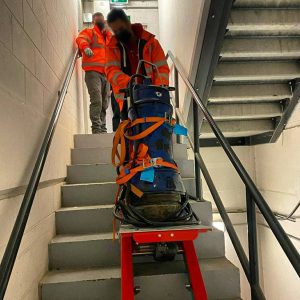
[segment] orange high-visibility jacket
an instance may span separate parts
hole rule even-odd
[[[109,31],[105,31],[104,35],[96,25],[92,28],[87,28],[81,31],[76,40],[76,42],[82,55],[82,68],[86,71],[91,70],[96,71],[101,73],[105,73],[105,62],[106,46],[109,42],[112,35]],[[93,51],[94,55],[91,57],[85,56],[84,49],[88,47]]]
[[[115,97],[120,106],[120,110],[122,110],[124,97],[124,93],[120,93],[120,89],[126,88],[130,79],[130,75],[134,74],[136,70],[131,70],[126,48],[113,36],[107,46],[106,53],[106,64],[105,71],[108,81],[111,83]],[[138,43],[138,51],[140,58],[155,64],[157,66],[160,76],[153,66],[145,64],[144,69],[147,75],[152,78],[153,85],[169,85],[169,69],[164,52],[160,44],[153,34],[143,30]]]

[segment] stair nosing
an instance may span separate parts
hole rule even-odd
[[[80,206],[66,207],[62,207],[57,210],[56,209],[56,213],[63,212],[77,211],[86,210],[111,209],[114,207],[114,204],[101,204],[97,205],[92,205]]]

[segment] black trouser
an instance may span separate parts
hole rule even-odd
[[[117,102],[114,96],[114,94],[112,91],[111,96],[111,102],[113,114],[112,122],[113,126],[113,131],[115,132],[117,129],[119,125],[121,117],[120,114],[119,104]]]
[[[128,109],[127,100],[124,100],[123,107],[121,113],[120,110],[119,105],[115,99],[113,92],[112,91],[111,98],[111,102],[113,113],[112,124],[113,122],[113,131],[115,132],[117,129],[119,125],[120,121],[127,120],[128,118]]]

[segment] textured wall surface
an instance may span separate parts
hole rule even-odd
[[[0,257],[1,258],[23,196],[17,189],[27,184],[33,165],[57,98],[57,94],[65,75],[66,70],[75,49],[74,38],[78,30],[78,0],[0,0],[0,142]],[[59,206],[60,196],[60,184],[55,180],[66,177],[66,165],[70,160],[70,149],[73,144],[73,134],[83,131],[82,89],[80,65],[75,70],[55,134],[42,178],[43,186],[38,192],[9,286],[6,297],[7,300],[31,300],[38,299],[37,289],[39,280],[46,271],[48,262],[47,253],[47,245],[54,233],[54,209]]]

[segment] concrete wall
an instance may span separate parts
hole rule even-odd
[[[68,64],[75,49],[74,41],[78,28],[78,0],[73,0],[0,0],[0,138],[1,142],[0,155],[0,256],[1,259],[24,192],[23,186],[27,184],[39,148],[57,98],[57,93],[60,87]],[[26,231],[5,299],[10,300],[38,299],[37,290],[38,282],[47,269],[47,245],[54,233],[54,210],[59,206],[60,196],[60,183],[66,175],[66,165],[70,160],[70,149],[73,143],[73,134],[82,131],[82,91],[80,66],[77,66],[73,76],[42,178],[40,187]]]
[[[300,142],[299,138],[300,132],[300,106],[298,105],[285,130],[276,144],[259,145],[255,147],[255,164],[257,184],[260,190],[269,204],[273,211],[286,215],[290,213],[300,199]],[[259,235],[261,247],[261,279],[267,299],[272,299],[279,300],[288,299],[295,300],[300,298],[300,291],[299,278],[291,266],[289,262],[274,236],[269,228],[262,225],[259,228]],[[297,217],[296,222],[284,221],[279,221],[287,233],[297,238],[290,237],[296,248],[300,251],[300,211],[299,208],[295,215]]]
[[[124,9],[127,15],[130,16],[130,19],[132,23],[142,23],[145,27],[146,29],[157,36],[155,37],[159,39],[159,24],[158,5],[158,1],[149,1],[145,0],[147,1],[129,1],[128,7]],[[142,7],[144,8],[139,8]]]
[[[159,23],[160,41],[165,51],[171,50],[182,66],[186,74],[189,78],[194,77],[192,73],[193,69],[192,62],[197,59],[197,49],[201,49],[202,35],[202,30],[199,30],[201,23],[206,18],[204,12],[209,6],[210,1],[198,0],[187,0],[183,1],[179,0],[159,0]],[[179,78],[180,107],[185,118],[187,118],[189,110],[190,103],[187,91],[185,85],[181,79]],[[173,84],[173,74],[172,72],[170,80]]]
[[[216,147],[212,148],[201,148],[201,154],[224,205],[228,211],[240,209],[245,211],[246,205],[245,192],[245,187],[237,173],[230,162],[222,148]],[[227,232],[219,214],[216,213],[213,215],[214,225],[220,229],[225,231],[225,243],[226,257],[240,269],[241,292],[242,299],[250,300],[250,294],[249,285]],[[246,217],[245,213],[235,213],[229,215],[237,234],[246,253],[248,253],[248,251]],[[252,178],[255,179],[254,160],[254,152],[252,147],[233,147],[234,150]],[[215,204],[204,178],[202,178],[203,186],[203,198],[212,202],[213,211],[217,211]]]

